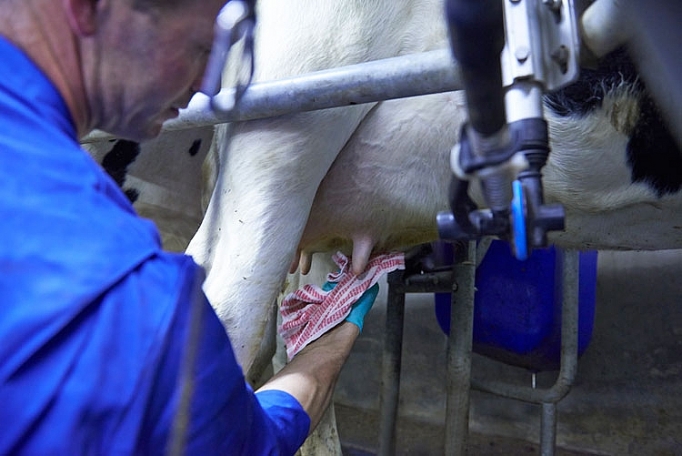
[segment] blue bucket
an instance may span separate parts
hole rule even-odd
[[[477,269],[474,315],[473,342],[474,352],[508,364],[527,368],[534,371],[556,370],[559,366],[561,333],[562,272],[561,252],[552,247],[544,249],[535,249],[527,260],[519,261],[513,256],[507,243],[502,241],[493,241],[485,257]],[[591,341],[594,319],[596,295],[597,251],[580,252],[579,293],[579,322],[578,351],[581,356]],[[439,324],[444,333],[449,334],[451,297],[450,293],[435,293],[435,312]],[[452,256],[451,245],[439,242],[434,249],[443,249],[436,255]]]

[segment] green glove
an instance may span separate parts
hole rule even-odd
[[[354,324],[359,328],[360,332],[362,332],[364,319],[366,315],[373,305],[379,292],[379,284],[377,283],[364,292],[357,302],[353,304],[350,313],[345,320]],[[338,284],[335,282],[325,282],[321,288],[325,291],[330,291]]]

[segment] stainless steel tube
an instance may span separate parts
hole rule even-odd
[[[554,456],[556,443],[557,413],[557,403],[543,403],[542,407],[541,425],[540,452],[541,456]]]
[[[470,383],[473,335],[474,303],[476,260],[477,254],[476,243],[472,241],[468,246],[467,257],[465,261],[454,265],[454,277],[451,308],[450,329],[447,350],[447,381],[446,390],[447,394],[445,430],[444,454],[448,456],[462,456],[466,454],[469,420]]]
[[[232,111],[223,113],[213,111],[210,98],[199,93],[193,97],[187,109],[181,111],[180,116],[164,124],[164,130],[176,130],[236,121],[250,120],[300,112],[374,102],[458,90],[462,88],[459,72],[449,49],[444,49],[380,60],[315,72],[282,80],[254,83],[245,91],[238,107]],[[93,132],[80,141],[84,143],[111,139],[112,135],[102,132]],[[213,101],[219,109],[222,100],[233,100],[233,89],[222,89]]]
[[[388,279],[389,286],[387,303],[386,324],[384,336],[380,401],[380,414],[378,456],[391,456],[395,454],[396,442],[396,429],[398,413],[401,366],[405,303],[405,292],[401,284],[403,277],[403,271],[396,271],[389,274]]]

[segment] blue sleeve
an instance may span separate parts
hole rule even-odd
[[[184,446],[185,454],[286,455],[295,453],[306,438],[310,427],[310,419],[299,403],[290,395],[279,390],[254,394],[244,377],[235,357],[226,332],[201,291],[196,285],[186,284],[184,296],[169,330],[157,373],[156,390],[149,406],[148,429],[143,433],[153,437],[143,445],[155,444],[155,448],[145,448],[145,452],[165,452],[173,441]],[[189,364],[194,365],[189,375]],[[178,417],[188,417],[185,421]]]
[[[265,412],[268,418],[266,426],[269,428],[268,432],[274,435],[290,435],[290,442],[286,448],[283,447],[282,454],[293,454],[303,443],[307,437],[310,430],[311,421],[309,417],[298,401],[292,396],[285,392],[277,390],[267,390],[255,394],[260,406]]]
[[[183,455],[293,455],[306,437],[310,424],[307,414],[293,397],[281,391],[255,395],[246,383],[223,327],[201,291],[202,272],[188,256],[158,253],[148,258],[106,290],[88,289],[68,278],[76,276],[70,268],[61,275],[35,264],[27,275],[19,266],[0,274],[0,289],[5,291],[0,309],[0,421],[0,454],[146,454],[168,454],[173,445],[181,445]]]

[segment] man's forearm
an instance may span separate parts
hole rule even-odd
[[[287,365],[262,387],[258,391],[275,389],[287,392],[297,399],[308,414],[311,420],[311,431],[316,427],[324,412],[330,403],[335,385],[341,370],[359,333],[359,327],[352,323],[343,322],[306,347]]]

